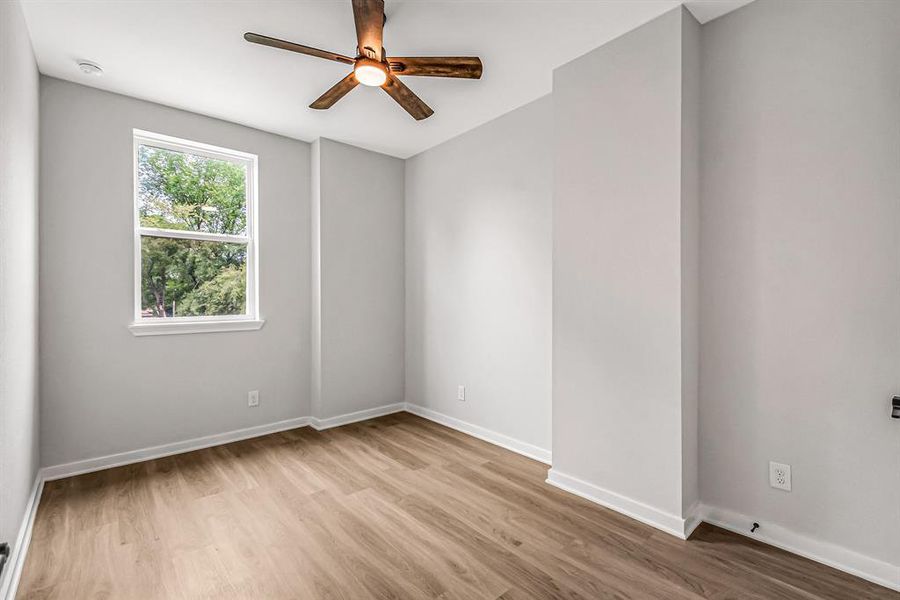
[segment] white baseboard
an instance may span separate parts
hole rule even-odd
[[[47,467],[41,470],[45,482],[72,476],[169,456],[252,438],[305,426],[310,422],[310,417],[300,417],[286,420],[178,442],[129,451]]]
[[[405,411],[405,403],[400,402],[387,405],[340,415],[333,417],[321,419],[314,417],[310,417],[310,425],[315,429],[319,431],[339,426],[353,423],[394,413]]]
[[[686,539],[699,523],[692,519],[685,519],[595,485],[575,477],[562,473],[555,469],[551,468],[548,473],[547,483],[563,490],[620,513],[682,539]]]
[[[833,543],[811,537],[773,523],[768,523],[734,511],[703,505],[700,510],[702,520],[713,525],[785,550],[894,590],[900,591],[900,564],[892,564],[859,553]],[[751,534],[750,530],[754,521],[761,523],[761,527]]]
[[[44,484],[42,474],[39,470],[36,475],[31,494],[27,503],[21,526],[8,560],[4,568],[4,573],[0,583],[0,600],[14,600],[17,591],[32,535],[33,526]]]
[[[686,512],[686,515],[684,519],[684,539],[689,539],[693,532],[702,522],[701,504],[699,500],[694,502]]]
[[[266,435],[309,425],[318,430],[322,430],[405,410],[405,403],[401,402],[324,419],[318,419],[311,417],[300,417],[187,440],[88,459],[42,468],[42,476],[45,481],[49,481],[164,457]]]
[[[510,437],[477,425],[472,424],[418,405],[406,403],[405,410],[411,413],[472,436],[546,464],[551,465],[551,451]]]

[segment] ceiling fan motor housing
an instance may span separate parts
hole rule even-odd
[[[381,61],[376,60],[365,56],[358,56],[355,61],[355,67],[366,66],[370,66],[388,71],[391,69],[387,60]]]

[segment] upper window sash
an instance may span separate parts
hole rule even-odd
[[[224,238],[235,238],[233,243],[247,243],[256,237],[256,185],[257,155],[235,150],[227,150],[207,144],[137,129],[133,129],[135,172],[134,177],[135,227],[141,235],[151,235],[184,239],[196,239],[212,241],[229,241]],[[195,155],[215,160],[225,161],[244,166],[246,170],[245,185],[246,235],[240,236],[199,232],[193,232],[217,237],[192,237],[190,231],[174,230],[145,227],[140,226],[138,195],[137,162],[138,149],[142,145],[182,153]]]

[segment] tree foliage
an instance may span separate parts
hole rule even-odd
[[[246,173],[243,167],[234,163],[141,145],[138,155],[139,216],[142,227],[241,235],[246,232]],[[154,317],[241,314],[245,312],[246,292],[246,245],[240,244],[148,236],[142,236],[142,308],[145,315]]]
[[[186,295],[178,312],[185,315],[210,315],[233,314],[243,312],[246,287],[246,271],[243,267],[239,268],[231,266],[224,269],[213,278],[204,282],[198,287]]]

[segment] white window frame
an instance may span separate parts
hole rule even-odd
[[[134,319],[129,328],[135,336],[257,330],[265,323],[259,315],[257,179],[258,161],[257,155],[137,129],[133,129],[133,180],[134,294]],[[139,147],[144,145],[238,164],[246,168],[246,236],[142,227],[140,223],[140,208],[138,170]],[[151,318],[142,318],[141,285],[142,270],[141,239],[144,235],[167,238],[247,244],[246,314],[236,315]]]

